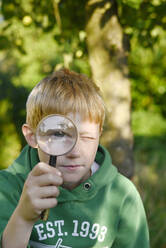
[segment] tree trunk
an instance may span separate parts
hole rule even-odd
[[[127,39],[119,22],[117,12],[117,4],[115,0],[89,0],[86,7],[87,15],[87,22],[86,26],[87,38],[87,43],[89,54],[89,58],[92,72],[92,76],[103,92],[107,110],[106,124],[102,136],[101,143],[107,147],[111,154],[113,162],[117,167],[120,172],[129,178],[132,178],[134,169],[133,156],[133,137],[131,129],[131,111],[130,107],[131,103],[130,82],[128,76],[127,54],[129,48]]]

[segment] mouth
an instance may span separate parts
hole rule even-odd
[[[75,164],[77,165],[64,165],[60,166],[62,169],[72,171],[76,170],[82,167],[83,166],[79,165]]]

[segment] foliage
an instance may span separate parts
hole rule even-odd
[[[142,110],[138,110],[140,111],[133,111],[132,116],[132,128],[135,135],[148,136],[161,136],[164,134],[166,134],[166,119],[165,119],[157,112],[149,112]]]
[[[143,0],[118,0],[119,5],[120,4],[124,4],[133,8],[138,9],[139,8],[142,1]]]
[[[134,1],[141,4],[139,4],[139,9],[135,10],[132,6],[131,4],[121,4],[119,7],[119,15],[121,24],[123,25],[124,31],[127,34],[131,37],[135,37],[142,47],[149,47],[151,48],[157,43],[160,36],[162,30],[165,30],[166,26],[166,22],[165,13],[166,4],[165,0],[154,0],[150,1],[148,0],[145,0],[141,1]]]
[[[166,86],[165,82],[166,76],[166,67],[165,63],[166,59],[166,46],[165,42],[166,38],[166,20],[165,15],[166,1],[162,0],[154,0],[150,1],[147,0],[139,1],[140,7],[136,11],[128,1],[122,1],[122,3],[119,7],[119,15],[120,21],[123,27],[124,32],[130,39],[129,62],[129,71],[131,80],[132,92],[132,110],[146,110],[152,112],[156,112],[163,115],[164,119],[166,116]]]
[[[166,184],[166,174],[165,167],[166,155],[165,151],[166,137],[166,120],[162,116],[157,113],[149,113],[145,111],[139,111],[133,113],[132,118],[132,124],[135,135],[134,155],[136,164],[135,167],[135,176],[134,181],[140,191],[143,200],[147,215],[150,232],[151,242],[151,247],[157,247],[164,248],[166,243],[165,232],[166,232],[165,215],[165,206]]]
[[[157,247],[164,248],[166,243],[165,232],[166,232],[165,217],[165,205],[166,183],[165,162],[166,158],[165,151],[166,135],[164,136],[135,136],[135,154],[136,166],[135,170],[136,170],[134,181],[141,194],[144,204],[147,215],[148,222],[149,226],[151,243],[151,247]]]
[[[0,155],[0,160],[1,168],[7,167],[18,154],[20,149],[25,145],[25,141],[21,133],[21,127],[25,120],[25,105],[27,96],[32,87],[42,78],[54,70],[64,66],[83,73],[88,74],[90,73],[87,57],[85,42],[85,33],[82,29],[77,31],[69,29],[67,21],[63,19],[65,30],[62,32],[57,24],[53,9],[53,5],[48,6],[44,1],[41,5],[38,1],[24,1],[20,4],[16,1],[8,1],[10,0],[2,2],[3,17],[5,18],[1,24],[0,47],[1,51],[0,56],[0,62],[2,66],[0,68],[0,103],[4,106],[3,115],[1,112],[1,132]],[[62,10],[67,14],[67,9],[62,6]],[[14,152],[9,153],[10,149]],[[8,128],[8,132],[6,132],[6,127]],[[36,6],[40,6],[40,8],[36,8]],[[46,8],[48,12],[44,12]],[[10,155],[7,156],[7,151]]]
[[[133,105],[133,109],[142,109],[150,111],[155,111],[161,114],[166,118],[166,86],[165,82],[166,76],[166,67],[165,63],[166,57],[166,47],[165,42],[166,36],[166,32],[159,28],[158,32],[160,33],[160,37],[158,38],[158,42],[154,45],[152,49],[143,47],[134,39],[132,41],[132,52],[129,59],[130,69],[130,73],[132,80],[132,91]]]

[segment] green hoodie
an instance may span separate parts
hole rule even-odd
[[[100,168],[87,180],[71,191],[65,189],[60,186],[60,194],[58,198],[58,205],[54,208],[50,209],[49,217],[47,221],[37,221],[34,225],[28,248],[30,247],[37,248],[124,248],[149,248],[149,237],[147,223],[145,213],[141,199],[138,192],[132,182],[125,177],[118,173],[116,168],[112,165],[109,153],[105,148],[99,146],[95,161],[100,165]],[[39,161],[36,149],[26,146],[16,161],[7,169],[0,172],[0,235],[1,235],[7,223],[19,200],[23,186],[28,174]]]

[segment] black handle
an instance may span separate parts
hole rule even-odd
[[[55,167],[56,167],[56,164],[57,156],[50,155],[49,165]],[[45,221],[48,219],[49,211],[49,209],[44,210],[41,214],[41,219]]]
[[[49,165],[55,167],[56,167],[56,163],[57,157],[58,156],[50,155]]]

